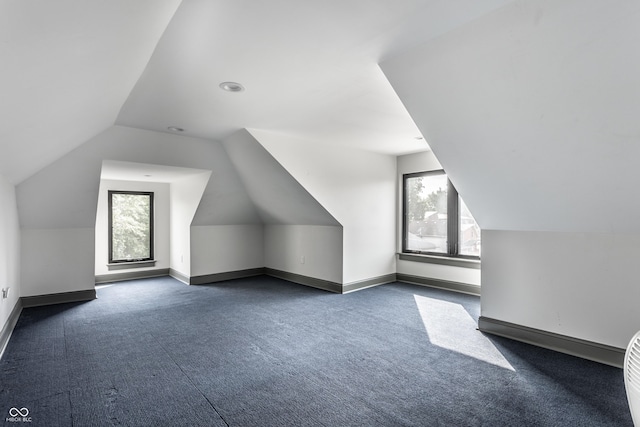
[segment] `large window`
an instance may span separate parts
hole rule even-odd
[[[108,191],[109,225],[109,263],[119,263],[152,260],[154,256],[154,234],[153,223],[154,213],[153,192]]]
[[[429,254],[448,256],[476,258],[480,257],[480,229],[470,212],[443,171],[435,171],[403,175],[404,190],[403,231],[403,252]]]

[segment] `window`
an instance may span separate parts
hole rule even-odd
[[[444,170],[403,175],[404,192],[403,231],[403,252],[459,257],[479,258],[481,245],[480,238],[480,229],[470,212],[447,177]]]
[[[108,191],[108,200],[109,215],[108,219],[109,245],[109,263],[119,263],[152,260],[154,256],[154,230],[153,225],[154,211],[153,192]]]

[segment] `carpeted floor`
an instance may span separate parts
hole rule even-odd
[[[29,409],[30,425],[55,426],[393,426],[632,426],[621,370],[504,339],[486,336],[475,330],[480,305],[477,297],[396,283],[344,295],[333,294],[264,276],[201,286],[187,286],[168,277],[117,283],[97,290],[98,299],[90,302],[24,309],[0,364],[0,411],[6,425],[26,425],[8,420],[10,408]]]

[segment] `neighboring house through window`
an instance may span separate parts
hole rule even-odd
[[[154,192],[115,191],[111,190],[108,193],[108,219],[109,263],[121,263],[153,260],[154,256]]]
[[[403,217],[403,252],[458,257],[479,258],[481,245],[480,238],[480,228],[442,169],[438,171],[425,172],[403,175],[404,192],[403,197],[404,202]]]

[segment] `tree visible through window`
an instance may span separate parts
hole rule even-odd
[[[153,223],[153,193],[148,192],[109,191],[109,263],[142,261],[153,259],[154,242]]]
[[[403,252],[435,254],[439,255],[476,257],[480,257],[480,229],[468,209],[443,171],[435,171],[404,175],[404,193]]]

